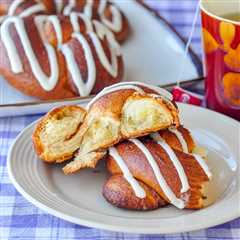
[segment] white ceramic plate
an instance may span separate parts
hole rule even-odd
[[[187,80],[201,76],[201,62],[191,50],[185,58],[184,53],[185,44],[179,35],[175,32],[173,28],[166,23],[164,19],[156,16],[151,11],[135,1],[129,0],[115,0],[128,18],[132,31],[131,37],[122,45],[122,50],[125,66],[125,72],[124,81],[137,81],[149,83],[155,85],[164,85],[176,82],[180,76],[180,68],[184,68],[180,79]],[[39,101],[31,97],[24,95],[7,84],[7,83],[0,75],[0,116],[28,114],[31,113],[38,113],[47,111],[54,106],[54,102],[38,105]],[[29,104],[29,102],[35,102],[35,104]]]
[[[17,138],[15,142],[10,149],[7,162],[9,175],[16,189],[27,199],[38,207],[58,217],[74,223],[103,229],[126,232],[145,233],[171,233],[195,230],[212,226],[231,220],[240,216],[239,199],[239,182],[240,174],[236,174],[240,164],[239,147],[239,136],[240,126],[238,122],[227,117],[209,110],[189,105],[179,104],[182,119],[186,126],[191,129],[198,143],[208,149],[209,153],[209,165],[211,168],[214,176],[211,184],[212,192],[217,201],[213,205],[199,211],[179,210],[171,206],[157,210],[145,212],[140,212],[124,210],[116,208],[106,202],[102,196],[101,191],[107,175],[102,162],[95,170],[83,170],[79,173],[71,176],[65,176],[61,170],[61,165],[52,165],[46,164],[39,160],[32,149],[31,137],[35,124],[34,123],[27,127]]]

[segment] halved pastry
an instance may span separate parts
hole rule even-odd
[[[41,159],[47,162],[62,162],[72,157],[74,153],[79,147],[80,143],[82,139],[81,124],[83,123],[86,113],[84,109],[78,106],[62,106],[52,110],[48,113],[40,120],[35,129],[32,136],[33,144],[36,152]]]
[[[122,83],[106,88],[95,97],[87,106],[88,110],[87,114],[81,129],[84,134],[83,135],[79,150],[73,162],[71,162],[63,169],[66,174],[72,173],[84,167],[95,167],[97,162],[96,155],[92,152],[101,153],[103,154],[97,154],[101,159],[105,152],[106,154],[106,149],[122,140],[146,135],[153,132],[173,126],[179,126],[178,110],[176,106],[172,101],[171,96],[166,90],[148,85],[139,83],[133,83]]]
[[[139,139],[131,139],[118,144],[116,146],[109,149],[109,155],[107,159],[107,166],[109,171],[113,176],[118,175],[122,175],[132,188],[137,198],[142,199],[155,197],[156,192],[165,201],[179,208],[196,209],[203,208],[211,203],[208,198],[208,183],[211,177],[211,173],[203,158],[200,155],[188,153],[174,149],[171,144],[166,142],[159,133],[155,133],[149,138],[147,137]],[[104,187],[103,194],[107,201],[116,206],[124,208],[130,208],[128,202],[124,205],[122,198],[128,199],[132,199],[132,195],[129,191],[125,192],[126,187],[121,179],[110,177]],[[132,209],[137,209],[133,203]],[[148,191],[148,187],[154,191]],[[113,195],[118,197],[112,198]],[[125,194],[129,194],[128,198]],[[189,140],[185,140],[190,143]],[[145,184],[144,186],[140,182]]]
[[[36,151],[40,158],[48,162],[60,162],[72,158],[78,150],[74,160],[65,166],[63,170],[67,174],[75,172],[82,168],[89,167],[95,167],[99,159],[103,158],[106,153],[106,149],[122,140],[146,135],[153,132],[173,126],[179,126],[178,110],[172,99],[171,94],[163,89],[140,83],[120,83],[105,89],[96,96],[87,106],[87,112],[81,108],[76,106],[66,106],[55,109],[47,114],[37,126],[33,136],[33,141]]]

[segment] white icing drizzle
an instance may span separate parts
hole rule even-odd
[[[117,163],[121,170],[125,179],[126,179],[131,186],[134,191],[136,196],[140,198],[144,198],[146,197],[146,193],[145,191],[139,183],[133,176],[129,170],[126,164],[116,149],[117,148],[111,147],[109,149],[109,155],[112,156]]]
[[[137,139],[129,139],[129,141],[133,142],[143,153],[151,166],[159,185],[166,196],[173,205],[181,209],[182,209],[186,206],[185,205],[184,201],[176,197],[176,196],[167,183],[165,179],[160,170],[156,161],[152,155],[142,142],[141,142]]]
[[[67,45],[67,44],[62,45],[61,49],[66,59],[69,71],[75,84],[76,85],[81,96],[85,96],[89,95],[95,83],[96,75],[96,68],[94,60],[91,49],[87,41],[82,35],[78,33],[73,33],[73,37],[77,39],[81,45],[83,47],[86,59],[88,70],[88,78],[85,84],[84,82],[81,75],[80,70],[74,57],[74,55],[72,51]]]
[[[175,135],[178,139],[182,147],[182,149],[184,153],[188,153],[189,152],[188,150],[188,146],[181,132],[177,129],[173,127],[170,127],[168,130],[173,133],[175,134]]]
[[[73,32],[80,32],[80,26],[78,20],[78,18],[81,18],[83,20],[86,27],[87,32],[90,31],[90,32],[93,31],[93,28],[91,23],[89,19],[85,16],[82,14],[73,12],[70,14],[70,18],[71,24],[73,28]],[[59,19],[56,15],[53,15],[48,17],[48,21],[50,21],[53,25],[54,29],[56,33],[58,44],[59,45],[63,44],[62,43],[62,38],[63,38],[62,34],[62,30],[61,25]],[[61,47],[60,45],[59,47]]]
[[[81,31],[79,21],[78,23],[79,18],[83,21],[86,27],[86,32],[93,32],[93,27],[91,22],[90,19],[83,14],[74,12],[73,11],[70,15],[70,18],[71,24],[73,28],[74,32],[79,32]]]
[[[204,160],[200,155],[196,154],[192,154],[201,167],[204,171],[205,173],[208,177],[210,179],[212,178],[212,174],[209,169],[208,166]]]
[[[70,14],[72,10],[72,7],[73,9],[76,5],[76,0],[69,0],[69,1],[68,5],[65,6],[63,10],[63,15],[70,15]]]
[[[115,84],[105,88],[100,92],[87,104],[86,109],[88,110],[92,105],[94,103],[99,99],[107,94],[111,93],[115,91],[127,89],[131,89],[136,91],[140,93],[141,94],[145,94],[145,92],[140,88],[136,86],[132,85],[128,84],[130,85],[122,86],[115,86],[118,84]]]
[[[46,19],[51,22],[54,28],[56,35],[58,43],[58,44],[62,44],[63,37],[62,34],[62,30],[61,25],[59,19],[56,15],[51,15],[53,16],[50,16]]]
[[[82,79],[79,69],[70,48],[64,44],[61,48],[65,57],[67,61],[68,66],[74,82],[76,84],[81,96],[85,96],[89,95],[95,83],[96,75],[96,68],[94,60],[91,51],[91,49],[86,40],[83,41],[83,38],[81,34],[77,34],[75,33],[81,30],[79,26],[77,17],[81,17],[81,15],[71,14],[70,19],[73,26],[74,32],[73,37],[75,36],[80,42],[83,46],[88,67],[88,79],[85,85]],[[105,27],[105,32],[102,34],[105,34],[108,40],[111,56],[111,64],[109,61],[104,51],[101,43],[97,35],[93,32],[89,31],[88,34],[92,41],[97,53],[99,59],[104,68],[114,77],[116,77],[118,73],[118,66],[117,57],[120,55],[119,50],[112,45],[111,39],[109,39],[108,31]]]
[[[159,87],[150,85],[146,83],[138,82],[135,81],[131,82],[121,82],[114,85],[115,86],[122,86],[132,84],[130,85],[135,85],[145,87],[150,89],[156,92],[160,95],[170,100],[171,102],[173,99],[173,97],[171,93],[164,89]]]
[[[78,22],[78,15],[76,13],[72,12],[70,15],[70,19],[72,27],[73,27],[73,31],[76,32],[80,32],[80,24]]]
[[[86,16],[91,19],[92,18],[92,14],[93,0],[87,0],[86,4],[85,4],[83,12],[85,16]]]
[[[83,21],[86,27],[87,32],[92,32],[94,31],[93,28],[91,21],[88,17],[81,13],[77,13],[77,16],[81,18]],[[114,38],[113,43],[117,41],[115,40]]]
[[[110,29],[115,32],[117,32],[121,31],[122,27],[122,17],[120,12],[114,5],[110,5],[109,8],[111,12],[112,16],[112,20],[107,19],[105,15],[105,10],[107,5],[107,1],[106,0],[103,0],[99,1],[98,13],[102,22],[105,25]],[[85,15],[91,19],[92,18],[93,4],[93,0],[87,0],[83,10],[84,14]]]
[[[131,82],[128,82],[130,83],[123,86],[120,85],[119,87],[118,83],[116,84],[110,85],[112,86],[105,87],[102,91],[104,94],[119,90],[126,89],[132,89],[139,93],[143,95],[145,94],[145,92],[141,87],[134,85],[131,84]]]
[[[98,13],[103,24],[107,26],[110,29],[115,32],[117,32],[121,31],[122,27],[122,17],[120,12],[116,6],[112,5],[109,6],[110,12],[111,10],[112,20],[109,20],[105,15],[105,10],[107,5],[107,1],[106,0],[102,0],[99,2]],[[54,0],[55,5],[56,7],[56,11],[59,15],[62,11],[63,15],[70,15],[72,11],[72,10],[76,5],[76,0],[69,0],[67,5],[64,8],[63,0]],[[35,13],[38,12],[45,10],[45,6],[41,3],[38,3],[24,10],[20,15],[20,17],[25,17]],[[91,19],[92,18],[93,4],[93,0],[87,0],[85,4],[83,12],[85,16],[86,16]],[[13,16],[16,10],[20,4],[21,4],[26,0],[14,0],[10,6],[8,11],[8,15]]]
[[[98,57],[102,65],[111,76],[116,77],[118,74],[118,58],[121,54],[119,45],[110,30],[102,24],[95,20],[91,23],[90,19],[80,13],[71,12],[72,8],[76,5],[76,1],[69,0],[68,4],[64,9],[65,14],[70,15],[70,20],[74,31],[72,36],[76,38],[83,47],[87,64],[88,72],[88,78],[85,84],[81,76],[80,70],[72,51],[66,44],[63,44],[63,35],[60,20],[56,15],[50,16],[39,15],[34,17],[34,21],[47,52],[51,73],[49,77],[44,73],[32,48],[22,17],[44,9],[44,5],[40,4],[36,4],[22,12],[19,17],[11,17],[1,25],[1,37],[7,51],[12,71],[15,73],[20,73],[24,71],[22,62],[15,44],[10,34],[9,25],[14,24],[23,46],[23,48],[30,64],[33,74],[43,89],[47,91],[51,91],[56,86],[59,75],[59,70],[57,58],[55,50],[48,42],[44,33],[43,25],[46,21],[50,21],[55,31],[58,45],[58,48],[62,51],[67,63],[68,69],[77,88],[81,96],[88,96],[95,84],[96,78],[96,68],[95,61],[92,54],[92,50],[88,42],[80,32],[79,17],[83,21],[86,27],[86,31],[94,46]],[[107,57],[99,38],[103,40],[104,36],[107,39],[111,57],[111,62]],[[15,0],[11,6],[9,12],[13,15],[18,5],[22,3],[23,0]],[[95,33],[92,25],[94,24],[97,35]],[[59,9],[61,4],[58,5]]]
[[[10,35],[9,28],[11,24],[14,24],[18,34],[24,50],[27,57],[33,73],[37,80],[44,90],[48,91],[52,90],[55,86],[57,82],[59,73],[57,59],[56,55],[55,50],[51,45],[44,41],[44,45],[46,49],[49,61],[50,69],[50,73],[51,71],[50,77],[46,76],[46,75],[43,71],[33,50],[22,19],[18,17],[10,17],[4,21],[1,27],[1,35],[2,41],[7,51],[7,52],[11,66],[11,68],[14,73],[18,73],[23,72],[23,65],[15,44]],[[38,29],[42,27],[43,22],[45,18],[41,17],[42,18],[35,17],[35,23]]]
[[[178,158],[172,149],[165,141],[160,135],[160,134],[156,132],[156,133],[151,134],[151,136],[165,151],[168,154],[169,158],[173,164],[176,169],[182,185],[181,192],[182,193],[187,192],[189,189],[190,188],[188,180],[185,172],[183,167]]]
[[[22,17],[26,17],[35,13],[38,12],[45,10],[45,6],[41,3],[37,3],[21,12],[19,16]],[[13,16],[15,12],[19,6],[20,5],[26,0],[16,0],[14,1],[13,1],[8,10],[8,14],[9,16]]]
[[[20,5],[25,1],[23,0],[14,0],[10,6],[8,10],[8,14],[9,16],[13,16],[15,12],[19,5]]]
[[[98,12],[100,16],[101,21],[109,28],[115,32],[119,32],[121,30],[122,26],[122,18],[121,14],[117,8],[115,6],[111,5],[110,8],[112,16],[112,21],[106,18],[105,14],[105,10],[107,3],[107,1],[105,0],[101,0],[99,4]]]
[[[95,46],[96,51],[98,55],[99,59],[104,67],[112,76],[113,77],[117,77],[118,71],[118,64],[117,60],[118,52],[110,45],[109,44],[111,56],[111,64],[109,61],[105,53],[101,43],[99,39],[94,32],[90,32],[88,33],[92,41]]]
[[[19,17],[23,17],[21,18],[26,17],[32,15],[32,14],[46,10],[44,5],[41,3],[37,3],[39,4],[36,4],[26,9],[22,12],[21,13],[19,16]]]
[[[101,44],[100,40],[94,32],[92,26],[90,22],[86,17],[81,14],[71,13],[70,16],[70,20],[73,27],[75,33],[73,35],[77,36],[77,38],[84,46],[85,56],[87,61],[88,67],[88,79],[84,85],[84,83],[80,75],[81,75],[73,55],[70,48],[65,45],[61,47],[62,50],[67,60],[70,72],[72,76],[74,83],[76,84],[81,96],[85,96],[89,95],[95,83],[96,73],[96,69],[94,60],[91,51],[91,49],[86,40],[85,41],[79,39],[80,34],[76,35],[76,33],[80,31],[80,27],[78,21],[79,16],[85,23],[87,28],[88,34],[92,41],[94,45],[99,59],[104,68],[114,77],[116,77],[118,73],[118,66],[117,57],[121,54],[115,43],[115,39],[110,37],[112,36],[110,32],[107,28],[103,27],[100,37],[106,36],[108,41],[111,55],[111,63],[109,62]],[[100,23],[94,23],[99,25],[97,25],[96,29],[98,32],[101,25]]]
[[[166,90],[143,83],[139,82],[120,82],[122,83],[117,83],[113,85],[106,87],[91,100],[88,104],[86,108],[89,109],[92,105],[95,102],[100,98],[105,95],[112,92],[119,90],[126,89],[132,89],[140,93],[141,94],[145,94],[144,90],[140,87],[138,86],[142,86],[147,87],[156,91],[158,91],[159,94],[164,95],[164,97],[171,97],[172,99],[172,95],[166,91]]]
[[[116,50],[116,54],[119,55],[121,55],[120,45],[119,44],[115,39],[114,35],[113,34],[108,28],[98,21],[96,20],[91,21],[93,22],[95,29],[96,32],[99,38],[103,40],[105,36],[107,38],[108,42],[112,43],[112,47]]]
[[[1,17],[0,15],[0,25],[5,19],[6,15],[2,15]]]
[[[192,155],[199,164],[205,173],[208,177],[210,179],[212,175],[212,174],[209,169],[206,163],[202,157],[200,155],[196,154],[192,154],[188,152],[187,153],[191,155]],[[161,144],[162,147],[167,151],[165,148],[165,147],[172,151],[176,157],[177,157],[174,152],[173,152],[171,147],[167,143],[161,136],[159,133],[154,133],[150,135],[157,143]],[[172,159],[175,157],[170,156],[170,152],[168,152],[170,159]],[[178,168],[175,165],[176,169]],[[171,128],[167,129],[170,130],[170,129]],[[176,137],[178,137],[177,134]],[[181,164],[180,161],[179,164]],[[180,133],[179,130],[178,132]],[[184,141],[186,142],[185,139]],[[180,177],[180,174],[179,175]]]
[[[57,13],[60,14],[62,12],[63,6],[63,0],[54,0],[54,1],[56,8]]]
[[[176,197],[176,196],[167,183],[161,172],[161,171],[156,161],[150,152],[144,144],[140,140],[136,139],[128,139],[133,143],[140,149],[148,161],[161,188],[164,193],[171,203],[177,207],[181,209],[185,207],[185,203],[188,201],[185,195],[180,199]],[[161,145],[168,155],[170,159],[173,163],[178,173],[182,186],[181,193],[187,192],[190,187],[184,170],[182,165],[174,152],[171,148],[160,135],[159,133],[154,133],[150,136],[160,145]],[[124,162],[122,164],[123,159],[120,157],[118,153],[115,152],[110,154],[114,159],[124,174],[128,175],[130,172],[126,165],[122,166]],[[210,180],[212,175],[207,165],[200,155],[193,154],[192,155],[207,175]],[[133,184],[134,186],[131,185],[133,189],[137,187]],[[111,149],[117,150],[112,147]]]

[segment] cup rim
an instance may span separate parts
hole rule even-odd
[[[240,27],[240,21],[237,21],[231,20],[218,16],[217,15],[210,12],[203,6],[203,1],[205,0],[200,0],[200,9],[204,12],[211,17],[221,21],[227,22],[231,23],[235,25],[239,25]]]

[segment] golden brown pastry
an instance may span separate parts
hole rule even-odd
[[[45,115],[38,123],[32,136],[33,144],[36,152],[39,157],[40,158],[47,162],[61,162],[72,157],[74,153],[79,147],[82,137],[80,127],[85,118],[86,112],[83,108],[76,106],[63,106],[54,109]]]
[[[193,138],[191,135],[190,131],[186,128],[184,128],[181,124],[179,127],[175,128],[176,127],[171,127],[167,129],[161,130],[158,132],[160,135],[166,142],[168,144],[173,148],[176,150],[182,151],[186,153],[192,153],[193,151],[196,147],[196,143],[195,143]]]
[[[172,102],[171,95],[163,89],[137,83],[122,83],[119,85],[114,85],[100,92],[87,106],[88,109],[83,121],[79,122],[79,128],[76,128],[74,136],[80,136],[78,146],[70,147],[68,154],[69,158],[61,156],[68,147],[68,142],[64,138],[59,140],[57,149],[48,143],[48,154],[41,154],[41,159],[50,162],[59,162],[59,158],[65,160],[70,158],[75,154],[75,159],[64,167],[64,172],[67,174],[75,172],[82,168],[89,167],[95,167],[96,163],[106,154],[106,149],[122,140],[134,137],[144,136],[150,133],[167,127],[179,125],[178,111],[174,103]],[[47,142],[48,137],[41,139],[41,131],[35,131],[33,137],[39,139],[39,142]],[[40,124],[40,129],[44,129],[46,124],[50,121],[49,116],[55,115],[55,109],[52,115],[51,111],[45,118],[47,120]],[[56,122],[51,122],[51,126],[52,134],[55,135],[55,128],[57,132],[59,127],[54,128]],[[68,117],[63,115],[61,120],[68,123]],[[68,134],[68,127],[64,131]],[[66,148],[63,152],[61,146]],[[73,135],[72,130],[69,135]],[[74,153],[78,148],[78,153]],[[69,109],[66,105],[65,110]]]
[[[63,169],[66,174],[75,172],[84,167],[95,167],[97,161],[94,152],[98,152],[99,157],[100,156],[105,153],[105,149],[125,139],[147,135],[152,132],[172,126],[179,126],[178,111],[175,104],[169,98],[169,93],[160,88],[154,88],[149,85],[143,85],[139,83],[133,83],[120,83],[107,88],[98,94],[88,105],[88,111],[82,127],[84,133],[81,144],[74,160],[65,166]],[[91,156],[95,156],[93,160],[91,160]]]
[[[163,200],[157,192],[153,189],[147,185],[142,182],[138,181],[141,186],[145,190],[146,196],[145,198],[140,198],[136,196],[131,186],[127,181],[122,175],[112,175],[105,184],[102,191],[103,195],[108,202],[117,207],[126,209],[135,210],[153,210],[164,206],[168,204],[165,200]]]
[[[1,27],[0,50],[1,54],[0,65],[0,74],[4,76],[12,86],[26,94],[43,99],[48,99],[67,98],[77,96],[85,96],[91,93],[97,93],[104,87],[120,81],[123,74],[123,65],[119,47],[111,33],[106,26],[95,20],[91,21],[85,16],[72,11],[74,7],[89,5],[84,1],[76,1],[74,5],[67,1],[62,1],[61,7],[63,12],[67,9],[68,14],[47,16],[56,13],[56,9],[60,1],[37,1],[33,0],[25,1],[7,1],[0,4],[0,11],[2,15],[9,15],[4,18],[1,17]],[[104,9],[116,8],[107,2]],[[92,7],[96,9],[101,6],[97,3],[98,7]],[[43,13],[47,15],[38,15]]]
[[[122,42],[128,38],[130,33],[128,21],[124,15],[117,6],[113,3],[107,0],[47,0],[7,0],[0,2],[0,23],[9,16],[17,16],[24,17],[43,14],[48,15],[60,15],[69,16],[73,12],[84,14],[87,17],[92,20],[96,20],[100,22],[106,26],[109,30],[113,32],[118,42]]]
[[[85,110],[77,106],[63,106],[50,111],[37,125],[32,137],[36,152],[41,159],[50,163],[61,162],[72,158],[74,159],[63,168],[65,174],[73,173],[83,168],[89,167],[94,168],[100,159],[105,158],[111,176],[104,185],[102,193],[107,201],[117,207],[135,210],[151,210],[171,204],[181,209],[198,209],[208,206],[213,200],[209,198],[208,185],[212,175],[205,161],[206,153],[197,146],[189,130],[180,125],[178,115],[178,110],[170,94],[163,89],[142,83],[128,82],[116,84],[110,87],[106,88],[90,101]]]
[[[78,96],[86,96],[92,93],[96,93],[105,87],[114,83],[121,81],[123,74],[123,63],[119,46],[111,32],[103,25],[99,22],[92,22],[88,19],[75,13],[71,13],[70,16],[55,16],[39,15],[22,18],[16,17],[10,17],[3,21],[0,27],[1,32],[0,43],[0,50],[1,54],[0,63],[0,74],[4,76],[11,85],[25,94],[43,99],[53,99],[68,98]],[[69,39],[68,32],[72,34]]]
[[[167,202],[172,204],[179,208],[196,209],[203,208],[209,204],[207,186],[211,177],[211,173],[202,157],[199,155],[187,153],[178,150],[174,150],[166,141],[153,135],[154,141],[150,138],[134,139],[120,143],[110,148],[107,160],[107,167],[110,173],[114,176],[123,175],[125,179],[132,188],[136,197],[143,202],[145,198],[150,199],[150,195],[154,198],[156,193]],[[131,200],[132,195],[121,179],[111,177],[104,186],[103,193],[108,202],[120,207],[125,208],[124,202],[122,202],[122,198],[127,199],[127,194]],[[126,201],[126,208],[136,209],[135,205]],[[154,190],[154,194],[150,192],[138,182],[142,183]]]

